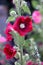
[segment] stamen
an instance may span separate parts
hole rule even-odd
[[[25,24],[21,23],[20,26],[20,28],[23,28],[21,29],[25,28]]]

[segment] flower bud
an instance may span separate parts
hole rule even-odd
[[[11,11],[10,14],[11,16],[15,16],[16,14],[16,12],[15,11]]]

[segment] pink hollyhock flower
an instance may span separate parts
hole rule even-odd
[[[1,65],[2,64],[5,64],[4,58],[3,60],[0,60]]]
[[[4,52],[6,56],[7,59],[9,59],[13,58],[16,54],[16,49],[14,49],[11,45],[7,44],[6,45],[4,49]]]
[[[13,27],[15,31],[17,31],[21,36],[25,36],[27,33],[32,31],[32,21],[28,16],[24,17],[25,16],[22,16],[18,17],[14,23]]]
[[[41,22],[41,17],[42,19],[41,14],[39,11],[34,11],[32,15],[32,17],[33,21],[37,24],[40,24]]]
[[[5,37],[1,36],[0,37],[0,43],[3,43],[7,41]]]
[[[13,39],[11,34],[10,33],[12,30],[9,28],[12,27],[12,26],[9,22],[5,31],[6,37],[8,41],[11,41]]]
[[[43,62],[41,62],[41,65],[43,65]]]

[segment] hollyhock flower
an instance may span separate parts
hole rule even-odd
[[[9,22],[5,31],[6,37],[8,41],[11,41],[13,39],[11,34],[10,33],[12,30],[9,28],[12,27],[12,26]]]
[[[4,52],[6,56],[7,59],[9,59],[13,58],[16,54],[16,49],[14,49],[11,45],[7,44],[6,45],[4,49]]]
[[[41,14],[39,11],[34,11],[32,15],[32,17],[33,21],[37,24],[40,24],[41,22],[41,17],[42,19]]]
[[[7,41],[5,37],[1,36],[0,37],[0,43],[3,43]]]
[[[34,61],[27,61],[26,65],[37,65],[39,64],[32,62]]]
[[[1,65],[2,64],[5,64],[4,58],[3,60],[0,60]]]
[[[27,61],[26,65],[33,65],[33,62],[31,61]]]
[[[43,62],[41,62],[41,65],[43,65]]]
[[[32,31],[32,21],[28,16],[24,17],[25,16],[21,16],[17,18],[13,25],[14,30],[16,30],[21,36],[25,36],[27,33]]]

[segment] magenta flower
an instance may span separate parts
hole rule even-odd
[[[34,11],[32,15],[32,20],[33,18],[34,23],[39,24],[41,23],[41,17],[42,19],[41,14],[39,11]]]
[[[11,31],[10,26],[12,29],[12,26],[9,22],[8,24],[5,31],[7,41],[11,41],[13,39],[11,34],[10,33],[12,30]]]
[[[41,62],[41,65],[43,65],[43,62]]]
[[[39,64],[32,61],[27,61],[26,65],[37,65]]]
[[[33,65],[33,62],[31,61],[27,61],[26,65]]]

